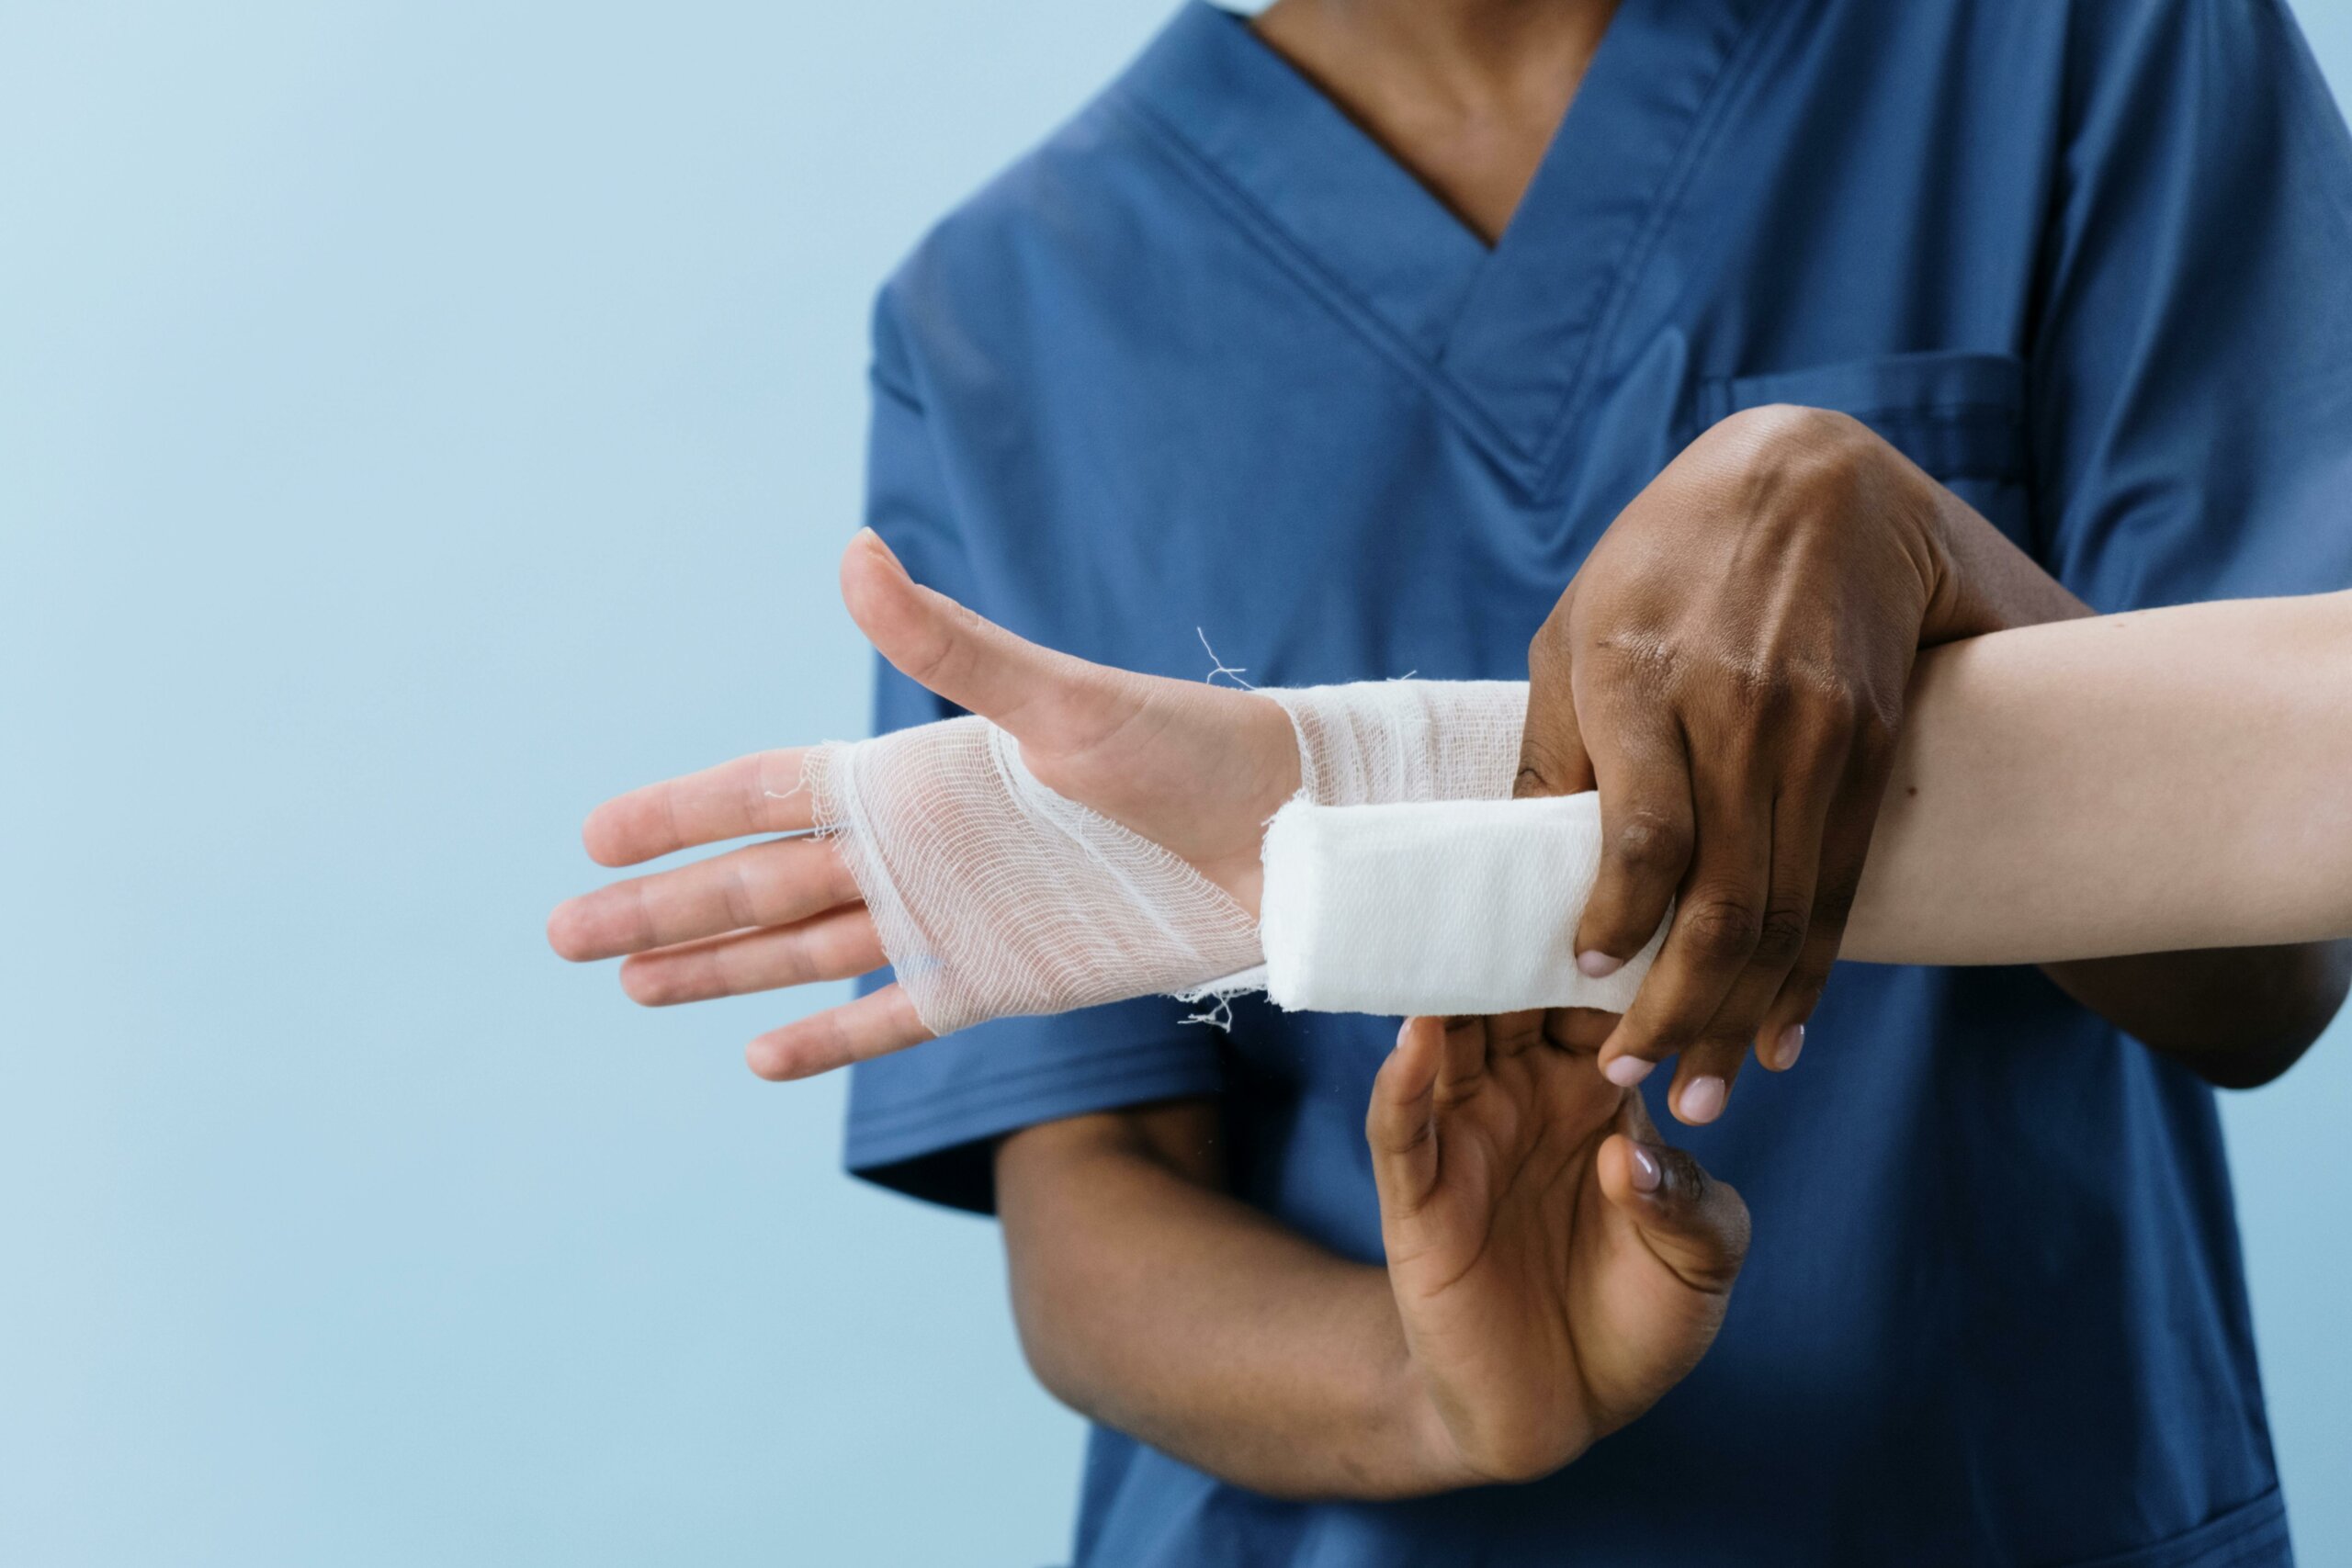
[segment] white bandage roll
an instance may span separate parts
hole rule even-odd
[[[1571,1007],[1623,1011],[1630,1005],[1665,936],[1664,923],[1639,954],[1606,979],[1588,978],[1576,965],[1572,942],[1597,872],[1601,839],[1597,794],[1545,798],[1323,807],[1295,800],[1275,815],[1265,837],[1260,932],[1270,998],[1287,1010],[1453,1016]]]

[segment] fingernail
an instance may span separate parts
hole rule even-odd
[[[1631,1182],[1635,1190],[1645,1193],[1657,1191],[1662,1184],[1662,1168],[1657,1158],[1645,1148],[1636,1144],[1631,1148]]]
[[[1408,1019],[1400,1026],[1396,1043],[1400,1048],[1411,1028],[1411,1020]]]
[[[1588,977],[1597,979],[1604,978],[1623,968],[1624,961],[1599,950],[1592,950],[1578,954],[1576,961],[1579,971]]]
[[[1639,1084],[1650,1075],[1656,1066],[1652,1062],[1632,1055],[1621,1055],[1610,1061],[1602,1069],[1604,1077],[1612,1083],[1622,1088],[1631,1088]]]
[[[1679,1114],[1686,1122],[1697,1124],[1711,1122],[1722,1112],[1725,1098],[1725,1080],[1713,1075],[1703,1075],[1693,1078],[1685,1087],[1679,1099]]]
[[[1785,1071],[1795,1064],[1804,1046],[1806,1030],[1802,1023],[1787,1025],[1780,1032],[1775,1041],[1773,1066],[1777,1070]]]

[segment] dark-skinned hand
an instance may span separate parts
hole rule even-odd
[[[1409,1019],[1375,1082],[1367,1123],[1390,1280],[1409,1353],[1413,1422],[1430,1474],[1442,1486],[1531,1480],[1556,1470],[1646,1410],[1695,1366],[1717,1335],[1749,1240],[1749,1217],[1739,1194],[1660,1140],[1638,1093],[1606,1081],[1566,1014],[1531,1012],[1487,1019]]]
[[[1681,1058],[1668,1103],[1682,1122],[1703,1124],[1720,1115],[1751,1043],[1767,1068],[1784,1070],[1797,1060],[1805,1021],[1826,984],[1863,867],[1917,649],[1993,626],[1960,567],[1981,557],[2000,571],[2034,569],[1981,518],[1859,421],[1826,411],[1775,406],[1734,414],[1697,438],[1612,522],[1531,645],[1530,705],[1517,793],[1526,796],[1600,790],[1604,844],[1597,885],[1575,941],[1580,968],[1605,976],[1642,948],[1672,908],[1673,923],[1653,971],[1600,1051],[1603,1072],[1628,1086],[1670,1055]]]

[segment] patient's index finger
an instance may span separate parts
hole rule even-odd
[[[590,857],[608,867],[631,864],[686,848],[745,835],[797,831],[812,827],[812,805],[802,778],[807,748],[788,748],[762,752],[630,792],[605,802],[591,813],[582,831]]]

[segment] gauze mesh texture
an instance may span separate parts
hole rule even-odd
[[[1521,682],[1401,680],[1262,691],[1288,711],[1301,744],[1302,797],[1317,806],[1340,806],[1508,797],[1516,776],[1529,688]]]
[[[997,1017],[1060,1012],[1130,998],[1183,991],[1259,963],[1256,926],[1247,910],[1172,852],[1039,784],[1023,764],[1015,740],[983,719],[964,716],[813,751],[805,769],[817,828],[832,836],[865,901],[897,978],[925,1026],[939,1035]]]
[[[1581,860],[1533,893],[1505,876],[1512,830],[1482,817],[1453,829],[1444,805],[1414,820],[1408,840],[1312,825],[1287,840],[1312,851],[1267,861],[1269,900],[1283,898],[1285,965],[1279,982],[1265,969],[1258,923],[1237,902],[1170,851],[1040,784],[1022,763],[1016,741],[986,721],[968,716],[815,750],[806,767],[817,829],[833,838],[865,899],[899,981],[925,1026],[941,1034],[993,1018],[1064,1011],[1156,993],[1195,998],[1272,987],[1279,1005],[1330,1010],[1484,1012],[1528,1007],[1526,969],[1543,969],[1549,995],[1577,976],[1567,942],[1592,874]],[[1400,681],[1262,691],[1289,713],[1300,748],[1302,790],[1275,821],[1359,807],[1451,802],[1505,803],[1516,773],[1527,689],[1521,682]],[[1529,816],[1520,857],[1597,854],[1587,845]],[[1371,969],[1344,957],[1353,943],[1383,955]],[[1462,835],[1463,858],[1449,860],[1448,834]],[[1362,866],[1329,864],[1331,855],[1367,857]],[[1540,933],[1525,925],[1532,908],[1547,922]]]

